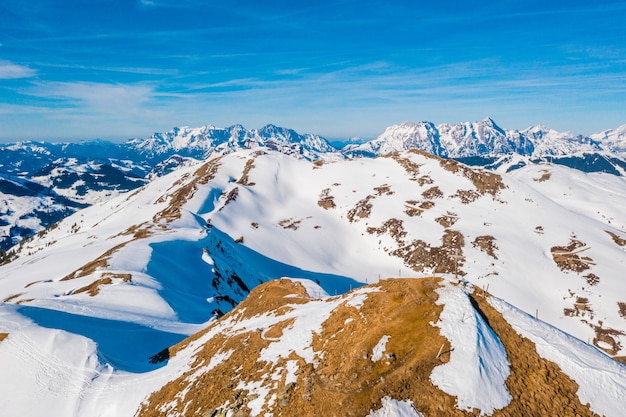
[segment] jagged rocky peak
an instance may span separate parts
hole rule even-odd
[[[221,154],[233,152],[242,149],[251,149],[264,146],[290,154],[298,154],[308,159],[318,159],[321,153],[332,153],[337,151],[325,139],[318,135],[308,134],[299,134],[294,130],[269,124],[260,129],[247,129],[239,123],[226,128],[218,128],[212,125],[208,125],[197,128],[183,127],[176,127],[165,133],[156,133],[144,140],[134,139],[126,144],[136,149],[141,153],[151,155],[160,155],[178,153],[198,158],[206,158],[215,153]]]

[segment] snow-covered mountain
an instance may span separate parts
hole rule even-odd
[[[268,125],[260,129],[249,130],[240,125],[236,125],[226,128],[218,128],[211,125],[207,125],[199,128],[177,127],[166,133],[157,133],[146,139],[134,139],[129,141],[124,145],[135,150],[148,159],[165,155],[169,156],[175,154],[193,157],[199,159],[206,159],[213,155],[224,154],[243,149],[252,149],[263,147],[311,160],[324,159],[337,151],[321,136],[310,134],[299,134],[293,130],[272,125]]]
[[[516,170],[486,171],[416,150],[373,159],[310,161],[266,149],[241,150],[206,161],[187,161],[134,191],[112,197],[72,214],[56,226],[11,250],[11,262],[0,267],[0,387],[14,395],[0,398],[0,407],[11,415],[123,416],[144,415],[390,415],[475,415],[472,408],[485,415],[537,415],[557,409],[567,414],[619,416],[625,415],[626,369],[622,364],[626,339],[626,304],[622,272],[626,266],[626,179],[619,176],[584,172],[552,164],[527,165]]]
[[[559,132],[544,126],[534,126],[520,131],[502,129],[490,117],[478,122],[466,122],[458,124],[445,124],[435,125],[429,122],[405,123],[388,127],[383,133],[374,140],[361,144],[350,144],[343,149],[344,154],[353,155],[373,156],[412,149],[419,149],[442,157],[457,158],[511,154],[525,155],[533,158],[563,156],[573,156],[592,153],[616,154],[623,158],[626,141],[626,126],[596,134],[589,137],[568,132]]]
[[[178,127],[166,133],[157,133],[146,139],[132,139],[121,145],[99,140],[86,142],[58,144],[41,142],[23,142],[0,146],[0,194],[2,206],[0,210],[0,251],[5,250],[17,242],[43,230],[66,215],[74,212],[75,208],[107,199],[117,194],[138,188],[153,178],[163,175],[189,162],[189,158],[203,159],[244,149],[250,149],[262,147],[309,160],[342,158],[335,149],[322,137],[310,134],[301,135],[290,129],[268,125],[258,130],[247,130],[239,124],[228,128],[219,128],[208,126],[198,128]],[[31,190],[27,192],[13,186],[18,183],[30,184],[37,188],[37,192]]]

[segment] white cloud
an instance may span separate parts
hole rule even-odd
[[[39,83],[31,92],[32,95],[49,99],[55,99],[66,100],[87,110],[111,114],[123,114],[140,108],[143,104],[148,103],[154,95],[154,89],[146,85],[136,85],[110,84],[87,82],[50,82],[48,83]]]
[[[27,78],[32,77],[36,75],[36,71],[26,66],[24,66],[5,61],[0,61],[0,79],[12,79]]]

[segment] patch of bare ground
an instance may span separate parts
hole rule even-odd
[[[288,218],[290,219],[284,219],[279,221],[278,224],[280,226],[284,229],[288,229],[297,230],[302,221],[303,220],[296,220],[292,218]]]
[[[604,328],[601,320],[598,325],[589,324],[593,329],[596,335],[592,342],[594,345],[608,354],[613,356],[620,352],[622,348],[621,343],[613,337],[616,336],[623,336],[626,334],[622,331],[610,328]]]
[[[366,229],[369,234],[375,234],[379,236],[385,233],[389,234],[398,244],[403,244],[403,239],[407,234],[403,226],[403,221],[398,219],[393,218],[387,220],[381,226],[377,228],[373,227],[369,227]]]
[[[484,170],[469,167],[456,161],[449,159],[445,159],[439,158],[440,166],[446,170],[453,173],[460,173],[471,181],[480,194],[489,194],[495,197],[498,193],[500,191],[507,188],[500,175]]]
[[[82,293],[86,293],[92,297],[98,295],[100,291],[100,287],[104,285],[110,285],[114,283],[114,279],[127,283],[132,281],[132,274],[103,273],[100,278],[88,285],[80,288],[71,292],[72,295]]]
[[[435,221],[445,228],[449,228],[453,226],[458,220],[458,216],[456,213],[448,211],[446,215],[441,216],[435,219]]]
[[[368,196],[356,203],[354,207],[348,211],[347,216],[348,219],[351,223],[358,219],[367,218],[370,216],[373,205],[370,201],[376,197],[372,195],[368,195]]]
[[[540,235],[542,235],[544,234],[544,230],[543,226],[539,225],[541,226],[536,226],[534,230],[534,232]]]
[[[510,366],[510,374],[506,381],[507,387],[512,398],[511,403],[506,407],[493,413],[493,417],[544,416],[596,416],[590,409],[589,405],[583,405],[577,395],[578,384],[570,378],[554,363],[539,356],[533,343],[528,339],[519,335],[503,317],[489,303],[484,297],[475,292],[471,298],[473,305],[499,337],[506,351]]]
[[[590,273],[588,274],[583,276],[588,285],[593,286],[597,285],[600,281],[600,278],[596,275],[592,273]]]
[[[564,308],[564,315],[571,317],[576,317],[588,315],[592,317],[593,311],[588,299],[589,298],[577,296],[572,308]]]
[[[404,168],[409,177],[410,181],[418,181],[419,170],[422,165],[415,162],[408,158],[401,157],[399,153],[394,153],[390,156],[400,165]]]
[[[314,169],[318,169],[324,165],[326,161],[319,159],[312,162],[313,168]]]
[[[417,207],[416,207],[419,203],[419,201],[411,200],[407,200],[409,201],[405,201],[405,208],[404,212],[409,216],[412,217],[416,217],[421,216],[424,210]]]
[[[434,207],[435,205],[436,204],[432,201],[424,201],[419,204],[419,208],[423,210],[428,210]]]
[[[589,249],[586,244],[577,239],[571,238],[568,246],[555,246],[551,248],[553,260],[562,271],[582,272],[590,268],[590,265],[596,265],[591,258],[584,256],[579,256],[580,253]]]
[[[256,184],[254,183],[249,182],[249,174],[251,170],[255,167],[254,162],[255,162],[255,158],[247,159],[244,169],[240,178],[237,182],[238,184],[246,186],[252,186]]]
[[[13,301],[23,295],[25,293],[16,293],[18,294],[14,294],[7,297],[3,300],[4,303],[8,303]]]
[[[625,247],[626,245],[626,239],[624,239],[620,237],[616,234],[610,231],[605,231],[612,239],[617,245],[621,247]]]
[[[423,186],[433,184],[434,182],[430,176],[426,175],[425,175],[418,178],[417,181],[420,186]]]
[[[603,328],[600,326],[593,326],[596,336],[593,340],[593,344],[597,347],[610,355],[615,359],[619,361],[619,357],[613,356],[618,354],[622,349],[622,344],[612,336],[622,336],[626,334],[622,331],[610,328]]]
[[[235,187],[229,191],[226,195],[224,205],[218,210],[220,211],[224,208],[229,204],[234,201],[238,198],[239,191],[239,187]]]
[[[440,198],[443,198],[444,195],[442,191],[436,186],[434,186],[424,191],[422,194],[423,197],[429,200]]]
[[[478,247],[479,249],[495,259],[498,259],[496,252],[499,249],[495,243],[495,237],[490,235],[484,235],[482,236],[478,236],[471,242],[474,248]]]
[[[152,225],[149,224],[145,222],[140,224],[134,225],[125,230],[114,237],[132,235],[136,239],[141,239],[149,237],[152,233]]]
[[[374,187],[374,191],[376,192],[377,196],[388,195],[393,195],[394,193],[391,189],[391,188],[388,184],[384,184],[378,187]]]
[[[464,239],[462,233],[458,231],[446,229],[442,238],[442,244],[439,246],[433,246],[421,240],[415,240],[402,245],[390,253],[404,260],[404,264],[417,272],[426,272],[428,269],[434,273],[457,273],[465,276],[465,272],[458,268],[462,267],[464,260],[462,250],[464,243]],[[460,256],[457,260],[456,256]]]
[[[460,201],[464,204],[468,204],[473,202],[478,199],[481,195],[481,194],[473,190],[457,190],[456,194],[451,195],[451,198],[459,198]]]
[[[534,179],[534,181],[539,182],[544,182],[550,179],[551,177],[551,172],[545,169],[541,171],[543,172],[542,173],[541,177]]]
[[[125,246],[129,242],[125,242],[115,246],[104,253],[94,260],[89,262],[78,269],[67,275],[60,280],[65,281],[83,277],[87,276],[95,272],[98,268],[102,269],[108,267],[108,262],[111,256]]]
[[[318,206],[319,206],[327,210],[330,209],[337,207],[334,201],[334,196],[330,195],[331,189],[329,188],[325,188],[320,194],[320,196],[318,202]]]
[[[623,318],[626,319],[626,302],[617,302],[619,315]]]
[[[82,293],[86,293],[91,296],[95,296],[99,294],[101,285],[109,285],[113,283],[112,279],[107,277],[108,278],[101,278],[95,281],[88,285],[73,291],[71,295]]]
[[[0,342],[1,342],[9,336],[9,334],[7,333],[0,333]]]
[[[169,202],[168,207],[155,215],[153,221],[158,224],[161,220],[169,222],[180,218],[182,206],[193,197],[199,185],[207,183],[214,178],[217,173],[220,166],[220,158],[216,158],[205,163],[195,171],[192,177],[186,184],[179,187],[176,191],[163,197],[165,202],[169,197]]]

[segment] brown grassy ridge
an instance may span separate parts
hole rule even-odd
[[[442,306],[436,304],[440,279],[427,278],[423,279],[388,279],[372,285],[378,291],[369,293],[359,310],[341,302],[323,324],[321,332],[314,336],[312,347],[317,354],[316,365],[308,364],[294,354],[271,365],[259,360],[259,352],[294,323],[288,318],[262,331],[243,331],[231,336],[226,332],[219,332],[202,346],[194,347],[196,353],[190,370],[151,395],[138,411],[136,416],[250,416],[249,402],[257,398],[256,394],[238,387],[241,382],[261,381],[275,397],[275,402],[266,405],[261,414],[280,416],[322,416],[361,417],[380,407],[383,396],[412,401],[419,412],[428,417],[451,416],[479,416],[479,410],[460,410],[456,408],[456,398],[442,391],[431,383],[430,376],[434,367],[448,361],[451,345],[432,324],[438,321]],[[471,297],[472,305],[498,335],[504,346],[511,366],[506,384],[512,397],[510,404],[493,412],[493,417],[542,416],[594,416],[587,405],[581,404],[577,396],[578,385],[561,371],[557,365],[540,357],[531,341],[519,335],[489,303],[483,294],[474,293]],[[301,285],[288,280],[278,280],[258,286],[241,305],[220,320],[238,321],[266,313],[280,316],[285,304],[308,303],[308,297]],[[296,382],[287,384],[280,369],[289,359],[297,363]],[[208,372],[195,372],[208,364],[214,355],[229,352],[229,358]],[[372,349],[385,335],[389,337],[382,360],[372,361]],[[215,323],[205,331],[169,350],[174,355],[214,327]]]
[[[203,164],[196,170],[189,181],[184,185],[178,188],[171,194],[163,196],[161,200],[165,201],[169,198],[170,202],[166,208],[160,212],[156,214],[153,218],[154,223],[158,223],[162,220],[169,222],[180,218],[182,206],[192,198],[200,184],[205,184],[214,178],[218,171],[221,164],[221,156]]]
[[[0,333],[0,342],[1,342],[9,336],[9,334],[7,333]]]
[[[583,405],[577,396],[578,384],[562,372],[556,364],[539,356],[534,345],[530,340],[519,335],[503,317],[492,307],[484,296],[475,292],[471,298],[472,302],[491,328],[495,331],[505,348],[510,365],[510,374],[506,382],[510,394],[513,399],[509,405],[501,410],[494,412],[493,417],[542,416],[597,416],[590,411],[589,405]]]
[[[344,303],[339,306],[324,323],[322,332],[314,338],[313,348],[318,353],[317,368],[292,355],[288,359],[298,362],[297,381],[291,384],[284,384],[284,376],[274,386],[268,375],[287,362],[280,359],[277,367],[258,360],[260,350],[271,343],[263,338],[280,337],[284,328],[293,324],[287,319],[264,332],[252,331],[228,338],[222,333],[217,335],[199,351],[191,370],[153,394],[138,412],[137,416],[159,416],[184,388],[188,394],[166,413],[182,412],[182,416],[214,416],[226,414],[244,416],[249,415],[248,402],[256,398],[251,392],[236,388],[240,381],[260,380],[271,387],[278,400],[263,411],[278,416],[364,416],[372,409],[379,408],[382,397],[390,395],[396,398],[412,398],[427,415],[470,415],[454,411],[455,398],[441,391],[430,383],[429,377],[434,367],[448,360],[448,353],[437,357],[438,349],[447,342],[430,323],[437,321],[441,307],[435,304],[438,281],[434,279],[419,280],[386,280],[377,285],[381,291],[369,294],[360,311]],[[286,303],[307,302],[308,298],[302,288],[287,279],[268,283],[256,288],[244,302],[221,320],[250,318],[257,314],[274,311],[277,316]],[[190,384],[194,370],[209,363],[211,357],[220,352],[232,352],[229,360],[215,367],[212,372],[199,376]],[[394,356],[373,363],[370,356],[373,348],[384,334],[391,335],[386,350]]]

